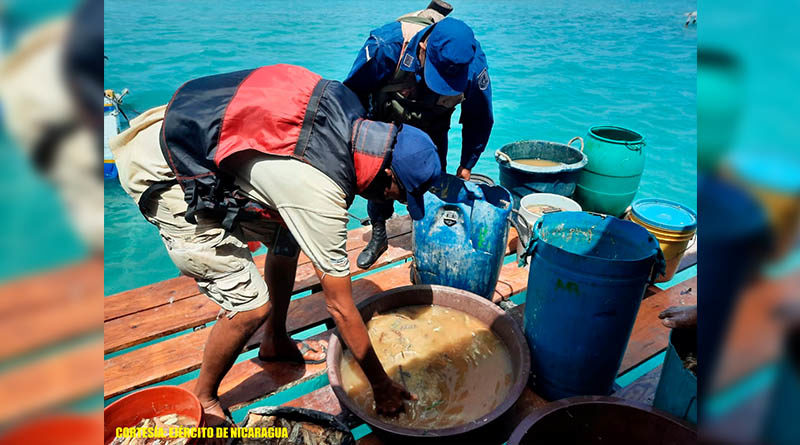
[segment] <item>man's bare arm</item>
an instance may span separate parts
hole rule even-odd
[[[376,401],[376,409],[380,414],[394,415],[398,414],[404,409],[403,400],[415,398],[405,388],[396,383],[388,376],[380,362],[370,341],[366,327],[353,299],[351,281],[349,275],[344,277],[336,277],[324,275],[317,271],[325,296],[327,308],[335,322],[341,336],[370,382]]]

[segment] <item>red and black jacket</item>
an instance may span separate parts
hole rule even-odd
[[[324,79],[302,67],[287,65],[274,65],[260,68],[204,77],[187,82],[176,92],[167,108],[161,135],[161,149],[184,192],[189,207],[185,218],[194,224],[196,213],[202,211],[216,215],[228,229],[242,216],[276,216],[236,191],[233,176],[219,167],[235,153],[251,150],[267,154],[291,157],[306,162],[323,172],[344,190],[349,207],[356,194],[364,191],[376,176],[395,143],[398,128],[393,125],[362,119],[366,112],[355,94],[339,82]],[[313,191],[303,190],[299,193],[309,193]]]

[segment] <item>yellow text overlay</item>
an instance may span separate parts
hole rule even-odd
[[[288,430],[284,427],[254,427],[243,428],[209,427],[200,428],[194,427],[176,427],[164,428],[158,427],[144,428],[134,427],[126,428],[118,427],[115,432],[117,437],[128,438],[245,438],[266,438],[270,439],[281,438],[288,438]]]

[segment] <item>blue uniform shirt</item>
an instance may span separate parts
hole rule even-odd
[[[477,162],[488,141],[493,123],[493,117],[491,97],[491,88],[486,57],[477,41],[475,57],[469,68],[469,79],[465,92],[465,98],[461,105],[462,143],[461,166],[471,170]],[[403,36],[400,22],[392,22],[372,31],[369,37],[359,52],[351,70],[344,84],[356,93],[367,109],[369,95],[379,90],[392,78],[401,55]],[[417,49],[420,40],[425,33],[423,29],[414,36],[408,45],[400,65],[400,69],[415,73],[418,82],[423,82],[423,67],[417,57]]]

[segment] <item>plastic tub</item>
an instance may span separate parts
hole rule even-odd
[[[516,427],[507,443],[511,445],[544,444],[582,444],[587,445],[624,444],[681,445],[696,443],[697,435],[692,426],[648,406],[612,397],[592,396],[594,397],[574,397],[553,402],[535,411],[527,417]]]
[[[491,327],[492,331],[503,341],[509,352],[514,373],[508,394],[504,400],[493,410],[482,417],[462,425],[433,430],[414,429],[391,424],[367,413],[348,396],[342,385],[340,368],[343,352],[343,343],[336,334],[332,334],[329,341],[327,360],[328,377],[333,391],[343,406],[370,425],[376,433],[388,433],[392,441],[400,440],[400,443],[421,443],[426,437],[435,442],[449,435],[449,439],[461,438],[469,443],[474,441],[476,430],[496,419],[509,409],[521,395],[529,376],[531,360],[523,332],[515,321],[504,311],[491,301],[466,291],[442,286],[420,286],[399,287],[373,296],[359,304],[359,310],[365,322],[370,320],[374,314],[396,308],[413,305],[433,304],[453,308],[471,315]],[[414,437],[414,441],[408,442],[408,437],[398,439],[397,435]]]
[[[62,414],[54,415],[28,422],[2,432],[2,439],[0,443],[7,444],[47,444],[70,445],[82,445],[94,443],[100,436],[104,425],[97,412],[90,414]]]
[[[538,220],[544,214],[531,211],[526,207],[536,205],[547,205],[559,208],[563,211],[580,211],[582,210],[579,204],[571,199],[561,195],[546,193],[534,193],[523,197],[520,202],[519,214],[524,220],[524,224],[516,225],[518,233],[517,253],[519,258],[524,252],[530,239],[530,229]]]
[[[583,152],[583,138],[575,137],[567,144],[536,140],[515,142],[504,146],[495,152],[495,158],[498,163],[501,185],[511,192],[513,199],[513,209],[519,209],[520,202],[523,197],[532,193],[549,193],[572,197],[581,171],[588,162],[587,157]],[[554,166],[535,166],[523,164],[515,161],[532,158],[553,161],[561,164]],[[569,145],[575,141],[580,141],[582,147],[578,148]]]
[[[665,275],[656,280],[656,282],[664,282],[672,279],[683,256],[690,246],[690,242],[694,239],[697,228],[697,215],[693,210],[679,203],[662,199],[638,199],[632,206],[627,218],[648,230],[657,239],[664,254],[666,265]]]
[[[203,417],[203,410],[199,399],[192,393],[187,390],[177,386],[158,386],[141,390],[121,398],[104,409],[104,443],[109,444],[115,437],[117,427],[135,427],[142,419],[171,414],[183,415],[190,418],[195,422],[188,427],[200,427],[204,426]],[[190,439],[189,444],[198,443],[197,439]]]

